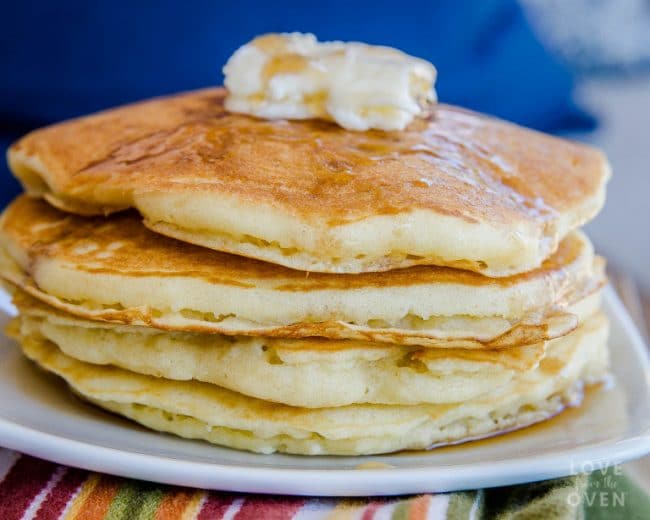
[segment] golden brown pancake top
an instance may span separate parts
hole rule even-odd
[[[224,89],[216,88],[152,100],[57,124],[34,132],[14,144],[11,150],[39,158],[47,171],[47,182],[54,193],[77,204],[79,211],[98,213],[128,207],[135,192],[195,192],[234,195],[250,202],[275,206],[295,216],[322,218],[335,225],[379,214],[392,214],[419,208],[460,217],[470,222],[485,221],[500,223],[553,218],[596,194],[607,176],[604,156],[597,150],[447,105],[439,105],[429,120],[417,120],[405,132],[350,132],[330,123],[319,121],[266,121],[223,111]]]
[[[205,279],[211,282],[251,288],[265,282],[277,290],[302,291],[321,289],[348,289],[368,287],[385,287],[437,283],[457,283],[471,285],[490,285],[507,286],[537,277],[547,277],[555,283],[563,283],[563,271],[580,253],[580,243],[575,235],[570,235],[561,243],[557,252],[544,262],[541,267],[530,272],[506,278],[492,279],[473,272],[444,267],[419,266],[382,273],[340,274],[306,273],[276,265],[211,250],[162,236],[147,229],[134,212],[123,212],[109,217],[80,217],[61,212],[43,201],[23,195],[14,201],[5,211],[0,222],[0,234],[26,252],[29,261],[52,258],[89,273],[109,273],[133,276],[183,276]]]

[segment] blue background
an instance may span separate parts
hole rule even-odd
[[[0,19],[0,142],[3,152],[10,142],[29,130],[45,124],[146,97],[222,83],[221,67],[237,47],[260,33],[280,31],[314,32],[320,39],[356,40],[393,46],[435,63],[439,73],[437,89],[440,100],[500,116],[531,127],[553,132],[590,128],[594,121],[575,106],[571,100],[572,80],[568,71],[542,48],[516,2],[507,0],[421,1],[319,1],[217,2],[204,0],[119,2],[115,1],[67,1],[55,2],[5,2]],[[7,202],[20,190],[3,163],[0,169],[0,206]]]

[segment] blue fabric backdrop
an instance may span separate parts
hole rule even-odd
[[[275,31],[313,32],[321,39],[357,40],[394,46],[432,61],[440,71],[437,89],[440,100],[491,113],[544,131],[582,130],[592,126],[594,121],[575,106],[571,100],[572,82],[569,72],[546,52],[536,38],[516,2],[508,0],[421,1],[405,0],[387,2],[359,0],[217,2],[207,0],[165,1],[73,0],[51,1],[3,2],[0,17],[0,146],[3,151],[10,142],[31,128],[129,101],[172,92],[222,83],[221,66],[239,45],[261,33]],[[19,190],[3,163],[0,169],[0,207],[10,200]]]

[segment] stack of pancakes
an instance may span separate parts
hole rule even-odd
[[[73,391],[84,399],[157,430],[262,453],[367,454],[428,447],[490,435],[546,419],[580,400],[582,385],[601,380],[607,369],[607,320],[599,309],[605,269],[585,234],[575,230],[600,210],[609,173],[605,158],[598,151],[443,104],[426,120],[416,120],[404,132],[351,132],[322,121],[265,121],[225,112],[223,89],[209,89],[132,105],[48,127],[31,133],[11,147],[8,162],[27,190],[4,211],[0,221],[0,271],[20,312],[9,328],[27,357],[66,380]]]

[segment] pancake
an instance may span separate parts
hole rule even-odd
[[[259,336],[300,337],[315,336],[451,348],[500,348],[539,342],[568,333],[578,322],[569,307],[595,291],[603,282],[603,262],[593,256],[593,248],[586,237],[577,231],[566,238],[556,253],[537,270],[510,278],[491,279],[472,272],[442,267],[420,266],[384,273],[368,273],[356,275],[308,274],[278,266],[214,251],[161,236],[146,229],[135,213],[121,213],[108,218],[81,218],[61,212],[42,201],[21,196],[7,208],[0,219],[0,276],[40,300],[69,313],[88,319],[154,327],[167,330]]]
[[[546,352],[547,343],[496,350],[431,349],[347,340],[333,340],[310,338],[301,340],[163,332],[149,328],[108,324],[79,319],[38,302],[20,291],[13,300],[20,313],[16,321],[16,336],[33,337],[53,343],[66,355],[88,363],[117,366],[133,372],[176,380],[197,380],[214,384],[252,397],[294,406],[314,408],[333,407],[362,403],[391,404],[451,403],[476,398],[509,382],[519,373],[535,369]],[[584,320],[598,311],[600,299],[597,293],[575,310]]]
[[[36,130],[14,144],[9,151],[9,166],[31,195],[42,196],[59,208],[84,215],[102,215],[132,207],[138,210],[149,228],[181,240],[306,271],[340,273],[384,271],[416,265],[442,265],[472,270],[496,278],[535,269],[555,250],[563,237],[593,217],[602,206],[610,166],[599,151],[451,106],[439,105],[431,119],[413,122],[404,132],[348,132],[333,124],[320,121],[266,121],[224,111],[224,89],[207,89],[131,105]]]
[[[23,352],[43,368],[62,377],[78,395],[102,407],[133,419],[151,428],[191,438],[202,439],[222,445],[264,453],[281,452],[315,455],[321,454],[358,455],[389,452],[405,449],[423,449],[435,445],[467,440],[521,427],[548,418],[567,406],[579,403],[582,384],[598,381],[605,375],[607,366],[607,319],[602,315],[596,315],[573,333],[553,342],[536,370],[524,372],[510,382],[477,399],[451,404],[426,404],[408,406],[362,405],[314,409],[286,406],[244,396],[215,385],[190,381],[176,381],[137,374],[123,369],[86,363],[65,355],[50,342],[31,336],[22,338]]]

